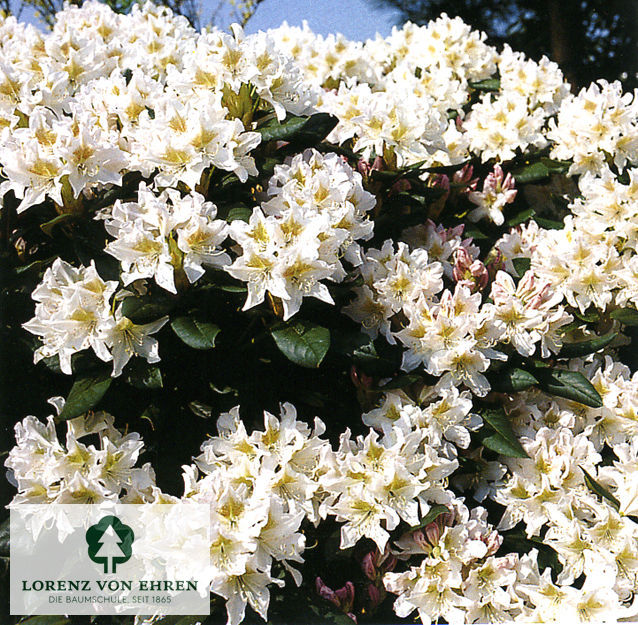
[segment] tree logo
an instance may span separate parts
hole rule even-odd
[[[126,563],[132,556],[132,544],[134,540],[134,533],[131,527],[122,523],[118,517],[110,515],[104,517],[97,523],[88,528],[85,536],[88,547],[88,555],[93,562],[104,565],[104,573],[115,573],[117,564]]]

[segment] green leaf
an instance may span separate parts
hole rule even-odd
[[[127,297],[123,300],[122,307],[122,314],[128,318],[134,323],[141,324],[156,320],[165,315],[172,309],[175,304],[175,299],[169,297],[161,294],[156,294],[137,297]]]
[[[536,223],[543,228],[550,230],[555,229],[560,230],[564,228],[564,222],[560,221],[552,220],[546,218],[538,217],[538,215],[535,219]]]
[[[607,499],[618,512],[620,505],[620,501],[590,475],[586,470],[581,467],[581,469],[584,475],[585,482],[590,491],[604,499]]]
[[[569,358],[587,355],[588,354],[593,353],[609,345],[619,334],[615,332],[612,332],[605,335],[591,339],[570,343],[563,344],[563,346],[558,355],[561,358]]]
[[[483,439],[483,445],[502,455],[514,457],[527,458],[529,457],[513,432],[510,421],[502,408],[495,410],[485,410],[480,414],[483,419],[497,433]]]
[[[527,165],[521,168],[518,168],[511,172],[514,177],[517,184],[524,184],[544,179],[549,177],[549,169],[541,162],[536,162]]]
[[[396,389],[401,389],[407,386],[419,381],[423,379],[421,375],[415,374],[401,374],[396,376],[386,383],[378,388],[384,391]]]
[[[185,344],[194,349],[201,350],[205,350],[212,349],[215,345],[215,339],[220,330],[218,326],[212,323],[206,322],[190,317],[183,316],[172,320],[171,327],[175,333]]]
[[[107,372],[102,374],[88,375],[76,379],[70,391],[60,415],[56,418],[59,422],[74,418],[83,414],[98,404],[110,386],[113,378]]]
[[[505,370],[498,371],[496,379],[494,381],[494,387],[500,391],[510,393],[523,391],[539,383],[533,374],[525,370],[518,368],[513,368]]]
[[[583,313],[577,309],[573,309],[572,314],[579,319],[587,323],[592,323],[600,320],[600,314],[597,309],[592,307]]]
[[[526,258],[521,257],[512,259],[512,263],[519,277],[521,277],[530,269],[531,263],[531,258]]]
[[[227,214],[226,219],[227,222],[230,223],[236,220],[241,220],[248,223],[253,212],[249,207],[245,206],[237,206],[230,209]]]
[[[503,535],[503,546],[504,552],[516,552],[522,554],[527,554],[533,549],[538,549],[538,560],[540,571],[550,567],[555,576],[561,573],[563,567],[558,558],[557,552],[549,546],[543,543],[542,539],[535,537],[528,538],[523,534],[516,532],[505,532]]]
[[[40,271],[47,268],[57,257],[53,256],[43,260],[37,260],[32,262],[27,265],[16,268],[15,273],[19,275],[33,270]]]
[[[520,443],[519,445],[513,445],[510,440],[500,434],[496,433],[486,437],[482,441],[483,446],[501,455],[508,457],[530,457],[526,454],[522,455],[526,452],[519,450]]]
[[[69,619],[64,616],[60,615],[54,616],[44,615],[39,616],[33,616],[24,620],[19,621],[19,625],[67,625],[71,623]]]
[[[270,330],[271,334],[279,350],[291,361],[303,367],[316,368],[321,364],[330,346],[330,333],[328,329],[310,322],[300,320],[281,324]]]
[[[277,119],[273,119],[261,127],[256,130],[261,134],[263,142],[274,141],[286,141],[297,144],[302,144],[313,145],[319,142],[329,134],[338,122],[337,118],[327,113],[319,113],[310,117],[302,116],[289,116],[280,123]]]
[[[474,89],[481,91],[500,91],[500,79],[496,78],[492,78],[479,81],[470,81],[469,86]]]
[[[548,169],[550,173],[555,174],[561,174],[566,173],[569,169],[571,165],[571,161],[557,160],[544,157],[541,158],[541,162]]]
[[[76,221],[76,217],[72,214],[68,213],[64,213],[57,216],[46,223],[40,225],[40,229],[49,237],[53,237],[53,231],[56,227],[72,221]]]
[[[575,401],[594,408],[599,408],[603,406],[602,399],[599,394],[589,381],[579,372],[561,369],[549,369],[536,369],[534,372],[535,377],[539,380],[539,387],[548,393]]]
[[[449,512],[448,508],[444,505],[440,504],[434,504],[430,509],[417,525],[410,528],[413,530],[421,529],[434,521],[441,515]]]
[[[613,311],[609,316],[614,319],[619,321],[625,325],[632,326],[638,326],[638,311],[634,308],[629,307],[625,308],[619,309]]]
[[[299,147],[313,146],[326,138],[339,122],[338,118],[327,113],[319,113],[309,117],[307,122],[288,140]]]
[[[381,342],[376,344],[368,336],[368,341],[355,348],[352,353],[352,359],[355,365],[361,368],[367,374],[380,377],[386,377],[392,375],[399,369],[401,362],[399,355],[390,345],[385,342]]]
[[[508,226],[512,227],[520,224],[525,222],[536,214],[535,210],[531,208],[523,210],[508,218],[506,222]]]
[[[138,360],[126,369],[125,382],[131,386],[142,390],[147,389],[158,389],[163,387],[163,378],[160,368]]]

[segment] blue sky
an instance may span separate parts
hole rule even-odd
[[[321,34],[340,32],[348,38],[363,40],[374,37],[377,31],[383,36],[388,36],[392,26],[399,21],[397,14],[392,10],[379,8],[372,0],[264,0],[247,25],[247,31],[252,32],[277,26],[285,20],[291,25],[301,25],[303,20],[307,20],[309,25],[314,32]]]
[[[393,25],[400,21],[396,12],[386,8],[379,8],[373,0],[263,0],[247,25],[246,31],[250,33],[279,26],[286,19],[290,25],[301,25],[304,19],[308,21],[310,27],[317,33],[326,35],[330,33],[340,32],[350,39],[361,40],[374,37],[376,31],[384,36],[388,35]],[[219,0],[202,0],[204,18],[208,17],[213,8],[219,4]],[[25,10],[21,19],[36,24],[31,11]]]

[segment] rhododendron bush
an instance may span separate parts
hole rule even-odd
[[[359,43],[290,26],[246,36],[239,27],[195,32],[183,18],[148,3],[122,16],[95,2],[65,8],[46,35],[9,17],[0,22],[0,157],[5,459],[12,504],[116,501],[155,504],[185,500],[211,505],[211,615],[178,622],[379,623],[638,620],[638,385],[636,347],[638,316],[638,139],[638,97],[602,80],[575,94],[554,63],[486,45],[484,35],[445,15],[422,28],[409,23],[386,37]],[[108,622],[133,623],[133,617],[112,617]]]

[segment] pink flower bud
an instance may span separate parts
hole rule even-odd
[[[441,529],[438,523],[435,521],[425,526],[424,531],[426,537],[431,546],[436,546],[439,542],[441,535]]]
[[[349,580],[344,586],[336,591],[335,594],[338,600],[338,605],[343,611],[347,613],[351,612],[354,604],[354,600],[355,590],[353,583]]]
[[[401,192],[408,191],[412,188],[411,184],[408,180],[404,179],[400,179],[392,185],[390,190],[392,194],[397,194]]]
[[[378,573],[374,558],[375,552],[371,551],[364,556],[361,566],[363,571],[367,578],[374,581],[376,578]]]
[[[454,173],[452,181],[454,184],[463,185],[466,187],[462,190],[465,192],[475,189],[478,183],[479,179],[477,178],[472,178],[473,172],[473,166],[470,164],[466,164],[462,169]]]
[[[323,599],[332,603],[336,606],[339,606],[339,602],[333,590],[324,583],[320,577],[317,577],[315,583],[317,594]]]
[[[497,249],[495,257],[492,261],[488,263],[487,267],[489,274],[493,276],[497,274],[501,270],[505,267],[505,259],[501,251]]]
[[[430,180],[431,184],[429,185],[434,188],[441,188],[445,190],[449,191],[450,187],[450,182],[448,176],[444,174],[438,174],[433,176]]]
[[[444,513],[436,519],[441,523],[441,527],[453,527],[455,520],[455,516],[454,512],[450,511],[451,512]]]
[[[412,533],[412,538],[417,545],[425,552],[429,552],[431,547],[430,543],[423,530],[417,530]]]
[[[357,171],[365,178],[367,178],[372,170],[372,167],[368,160],[361,158],[357,163]]]
[[[480,260],[473,261],[466,248],[460,247],[455,251],[454,256],[455,264],[453,270],[453,277],[459,284],[469,287],[472,291],[481,290],[487,285],[489,278],[488,270]]]
[[[395,555],[389,554],[385,559],[380,570],[384,573],[393,571],[396,566],[398,560]]]
[[[367,587],[367,592],[371,610],[374,610],[381,604],[384,599],[386,594],[384,589],[380,589],[379,587],[374,584],[370,583]]]
[[[384,159],[380,156],[376,156],[372,164],[372,170],[375,171],[382,171],[386,169],[386,165]]]
[[[368,390],[372,387],[373,383],[373,378],[370,376],[357,369],[355,365],[352,365],[350,372],[351,382],[358,388],[362,388]]]

